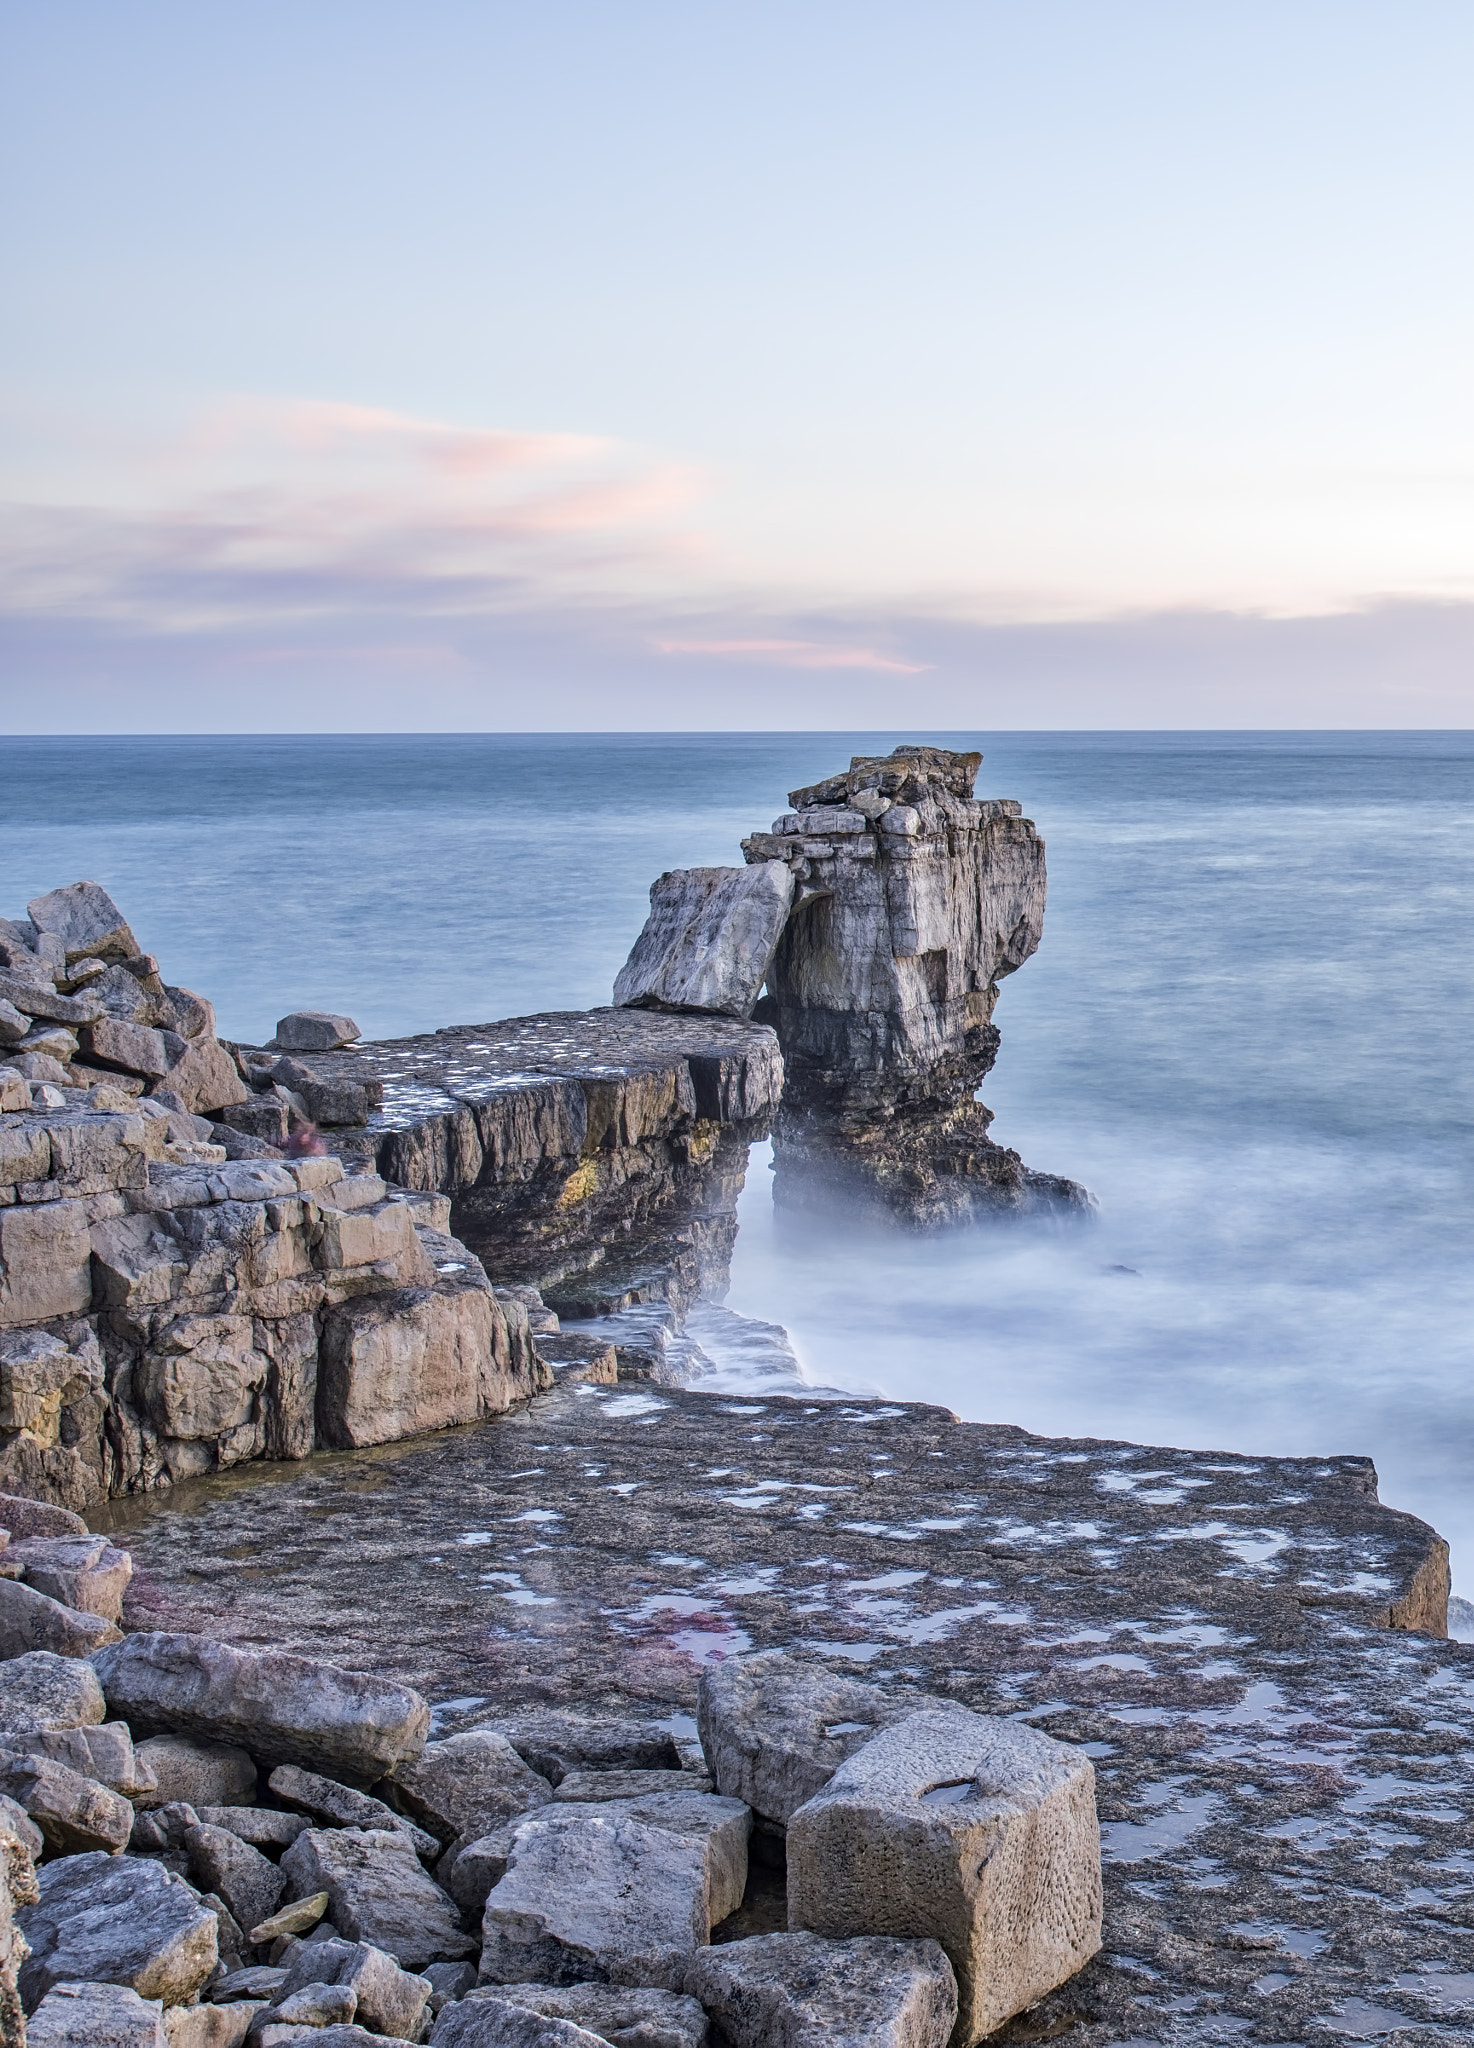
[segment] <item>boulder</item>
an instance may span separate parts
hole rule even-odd
[[[313,1052],[331,1051],[353,1043],[361,1036],[359,1028],[352,1019],[340,1014],[314,1010],[305,1010],[292,1013],[277,1022],[275,1045],[284,1052],[304,1051]]]
[[[609,1809],[549,1808],[517,1828],[506,1873],[487,1898],[482,1928],[481,1978],[490,1982],[542,1981],[557,1984],[596,1980],[680,1990],[692,1955],[710,1936],[708,1858],[701,1843]]]
[[[495,1997],[586,2030],[601,2040],[635,2048],[706,2048],[709,2036],[708,2017],[696,1998],[663,1990],[591,1983],[560,1987],[529,1983],[500,1986],[495,1994],[483,1991],[474,1995],[477,2000]]]
[[[329,1894],[324,1890],[283,1906],[267,1920],[250,1929],[249,1938],[254,1946],[271,1945],[287,1934],[302,1939],[319,1930],[330,1905]]]
[[[32,1651],[0,1663],[0,1729],[17,1732],[78,1728],[102,1723],[107,1713],[102,1688],[89,1662],[48,1651]]]
[[[123,960],[137,959],[140,950],[130,928],[108,893],[96,881],[86,880],[45,893],[27,905],[27,915],[40,934],[52,934],[60,941],[64,959],[68,962],[88,957]]]
[[[673,1735],[655,1721],[625,1719],[593,1720],[568,1711],[549,1708],[495,1724],[530,1768],[556,1787],[568,1771],[578,1768],[599,1769],[678,1769],[682,1760]]]
[[[394,1828],[409,1835],[420,1857],[432,1858],[439,1853],[439,1842],[379,1799],[326,1777],[284,1764],[271,1773],[267,1787],[281,1802],[331,1826],[365,1828]]]
[[[442,2009],[430,2038],[431,2048],[607,2048],[606,2039],[564,2019],[546,2016],[503,1995],[482,1992]]]
[[[358,2021],[364,2026],[387,2035],[413,2039],[433,1988],[429,1977],[402,1970],[392,1955],[369,1943],[331,1939],[301,1944],[287,1959],[285,1979],[273,2002],[284,2017],[287,2002],[312,1980],[352,1990]]]
[[[839,1676],[777,1650],[711,1665],[702,1673],[698,1692],[697,1727],[710,1772],[721,1794],[742,1800],[767,1819],[786,1825],[793,1813],[824,1786],[837,1768],[891,1721],[915,1709],[915,1702],[899,1702],[869,1684]]]
[[[69,1608],[99,1616],[115,1625],[121,1623],[123,1598],[133,1570],[129,1552],[113,1547],[103,1535],[32,1536],[11,1543],[6,1556],[23,1567],[25,1583]]]
[[[475,1729],[427,1744],[420,1757],[399,1767],[385,1786],[398,1805],[443,1844],[457,1838],[467,1840],[491,1833],[510,1818],[546,1803],[554,1796],[548,1780],[529,1767],[504,1735],[489,1729]]]
[[[33,1862],[39,1862],[44,1852],[44,1840],[39,1829],[16,1801],[8,1796],[0,1793],[0,1854],[8,1853],[5,1848],[6,1838],[11,1837],[22,1846]],[[0,2022],[0,2043],[4,2042],[3,2022]],[[4,1932],[0,1926],[0,1948],[3,1948]],[[5,1890],[0,1884],[0,1894]],[[4,1993],[0,1992],[0,2002]]]
[[[875,1937],[830,1941],[802,1932],[759,1936],[703,1950],[693,1960],[685,1984],[712,2017],[722,2043],[737,2048],[919,2048],[948,2048],[957,2015],[957,1988],[947,1958],[935,1940],[899,1940]]]
[[[838,1938],[864,1934],[937,1938],[945,1949],[958,1982],[959,2040],[976,2041],[1074,1975],[1100,1947],[1102,1891],[1093,1767],[1084,1753],[1020,1724],[953,1707],[915,1712],[865,1744],[787,1824],[788,1926]]]
[[[158,1998],[165,2006],[189,2002],[216,1966],[218,1956],[216,1916],[188,1884],[153,1861],[98,1852],[67,1857],[43,1866],[38,1875],[39,1901],[21,1911],[19,1923],[32,1952],[20,1971],[21,1997],[32,2010],[53,1986],[71,1981],[124,1984],[145,1999]]]
[[[351,1986],[313,1982],[279,1999],[271,2010],[274,2023],[319,2028],[353,2022],[357,2015],[357,1997]]]
[[[682,1770],[661,1769],[639,1770],[597,1770],[575,1769],[563,1775],[553,1795],[555,1801],[581,1803],[642,1798],[664,1793],[689,1794],[710,1794],[713,1789],[712,1781],[704,1774]]]
[[[44,1757],[0,1752],[0,1792],[20,1805],[41,1833],[47,1849],[55,1856],[72,1856],[93,1850],[118,1851],[127,1845],[135,1817],[129,1800],[63,1764]]]
[[[422,1752],[429,1724],[429,1705],[412,1690],[370,1675],[350,1672],[286,1653],[235,1648],[204,1636],[140,1632],[100,1652],[94,1660],[111,1708],[136,1728],[173,1728],[199,1739],[242,1743],[262,1763],[302,1762],[370,1781]]]
[[[198,1808],[199,1823],[227,1830],[256,1849],[280,1852],[291,1845],[310,1823],[306,1815],[252,1806],[207,1804]]]
[[[246,1103],[251,1097],[232,1060],[218,1040],[212,1037],[200,1037],[187,1042],[182,1053],[167,1073],[167,1086],[181,1101],[185,1110],[198,1116]]]
[[[644,1824],[671,1832],[697,1844],[705,1860],[707,1885],[707,1918],[715,1926],[740,1907],[747,1887],[748,1843],[752,1825],[752,1811],[740,1801],[694,1791],[658,1792],[581,1806],[559,1805],[553,1810],[627,1815]]]
[[[168,2007],[164,2013],[164,2029],[168,2048],[242,2048],[257,2008],[247,2002],[228,2005],[203,2004],[191,2007]]]
[[[78,1611],[19,1581],[0,1578],[0,1658],[16,1657],[42,1649],[64,1658],[81,1659],[105,1645],[119,1641],[119,1627],[97,1615]]]
[[[152,1810],[137,1813],[128,1846],[136,1853],[154,1853],[166,1850],[183,1850],[185,1833],[200,1824],[196,1809],[186,1801],[168,1802]]]
[[[403,2043],[370,2031],[354,2023],[337,2023],[319,2027],[274,2023],[268,2018],[251,2038],[262,2048],[403,2048]]]
[[[651,886],[649,917],[614,985],[613,1001],[618,1006],[715,1013],[750,1019],[788,918],[796,881],[790,868],[782,861],[767,861],[741,868],[704,868],[666,872]]]
[[[184,1831],[183,1846],[189,1857],[191,1879],[201,1891],[217,1894],[242,1930],[252,1930],[272,1916],[289,1882],[283,1871],[259,1851],[228,1830],[202,1823]]]
[[[120,1721],[79,1727],[33,1731],[0,1730],[0,1747],[20,1755],[51,1759],[137,1803],[154,1798],[156,1787],[151,1771],[136,1758],[128,1726]]]
[[[87,1524],[81,1516],[61,1507],[11,1494],[0,1493],[0,1526],[7,1530],[12,1541],[34,1536],[87,1535]]]
[[[230,1743],[192,1740],[184,1735],[167,1734],[154,1736],[137,1744],[136,1756],[154,1776],[157,1788],[148,1803],[162,1805],[173,1802],[187,1802],[196,1808],[205,1805],[240,1805],[253,1802],[257,1791],[257,1768],[246,1750]]]
[[[50,1990],[27,2022],[26,2038],[29,2048],[170,2048],[163,2026],[163,2009],[157,1999],[142,1999],[135,1991],[119,1984],[62,1983]]]
[[[362,1295],[334,1307],[325,1318],[319,1354],[317,1401],[318,1441],[324,1448],[358,1448],[477,1420],[507,1407],[511,1394],[496,1357],[496,1304],[484,1277],[469,1268],[459,1280],[387,1294]],[[333,1269],[422,1258],[408,1206],[388,1200],[376,1210],[340,1215],[324,1209],[321,1263]]]
[[[469,1924],[480,1923],[488,1893],[505,1873],[516,1829],[523,1816],[516,1816],[500,1828],[467,1841],[457,1841],[449,1847],[435,1867],[436,1880],[454,1900]]]
[[[431,1964],[423,1974],[432,1987],[429,2003],[431,2014],[438,2014],[444,2005],[463,1997],[476,1986],[477,1979],[476,1970],[470,1963]]]
[[[430,1961],[461,1958],[474,1950],[475,1943],[464,1934],[452,1901],[424,1871],[408,1837],[399,1830],[306,1830],[284,1854],[281,1866],[299,1897],[327,1891],[333,1923],[343,1934],[385,1950],[406,1970],[416,1971]]]
[[[267,2002],[280,1991],[287,1978],[287,1969],[275,1966],[255,1965],[233,1970],[210,1984],[208,1994],[213,2002]]]

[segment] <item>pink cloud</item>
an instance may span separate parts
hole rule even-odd
[[[700,639],[696,640],[662,640],[655,643],[657,651],[665,655],[689,655],[747,659],[773,665],[812,670],[857,669],[893,674],[916,675],[927,671],[932,664],[905,661],[867,647],[834,647],[818,641],[790,639]]]

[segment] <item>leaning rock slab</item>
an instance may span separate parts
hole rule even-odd
[[[441,1849],[438,1840],[375,1797],[321,1775],[284,1764],[271,1773],[267,1787],[281,1802],[308,1815],[312,1820],[339,1827],[374,1828],[394,1828],[408,1835],[420,1857],[433,1859]]]
[[[916,1712],[869,1742],[789,1821],[787,1843],[789,1927],[842,1938],[856,1935],[933,1936],[942,1943],[958,1980],[959,2041],[974,2042],[1075,1974],[1100,1947],[1102,1891],[1093,1767],[1083,1753],[1019,1724],[953,1708]]]
[[[0,1663],[0,1729],[20,1733],[79,1728],[103,1723],[107,1708],[101,1685],[90,1663],[47,1651],[33,1651]]]
[[[702,1674],[698,1696],[698,1731],[710,1772],[721,1794],[742,1800],[765,1818],[786,1825],[792,1815],[829,1781],[836,1769],[889,1723],[915,1708],[915,1702],[901,1702],[862,1682],[839,1677],[778,1650],[716,1664]]]
[[[145,2000],[126,1986],[98,1983],[67,1983],[52,1988],[29,2019],[26,2037],[29,2048],[169,2048],[163,2025],[163,2010],[158,2000]]]
[[[691,1957],[710,1937],[708,1860],[700,1844],[626,1815],[553,1808],[518,1827],[506,1873],[488,1896],[483,1921],[482,1977],[484,1981],[569,1983],[596,1980],[680,1990]]]
[[[613,988],[615,1005],[725,1014],[750,1019],[786,923],[796,884],[790,867],[778,860],[740,868],[702,868],[667,872],[650,887],[651,914]]]
[[[216,1916],[188,1884],[152,1861],[93,1852],[45,1864],[38,1874],[39,1902],[22,1910],[19,1924],[33,1952],[20,1971],[21,1999],[32,2008],[58,1983],[95,1982],[126,1985],[145,1999],[158,1998],[166,2006],[190,2001],[218,1963]]]
[[[140,1632],[101,1652],[93,1659],[112,1711],[128,1719],[136,1731],[173,1729],[200,1739],[240,1743],[259,1761],[309,1763],[333,1773],[373,1780],[422,1751],[429,1724],[429,1706],[416,1692],[388,1681],[279,1652],[238,1649],[204,1636]]]
[[[343,1934],[386,1951],[403,1968],[414,1973],[431,1961],[458,1958],[474,1952],[475,1942],[463,1932],[451,1900],[422,1869],[410,1839],[398,1830],[306,1830],[284,1855],[281,1866],[299,1897],[327,1891],[333,1923]]]
[[[419,1758],[398,1768],[388,1786],[402,1810],[443,1843],[458,1837],[468,1840],[492,1832],[512,1816],[544,1804],[553,1798],[552,1785],[525,1762],[504,1734],[480,1728],[427,1744]]]
[[[900,1940],[872,1937],[829,1942],[803,1932],[754,1937],[701,1951],[688,1970],[687,1987],[713,2017],[722,2042],[733,2048],[948,2048],[957,2016],[957,1989],[949,1961],[935,1940]]]

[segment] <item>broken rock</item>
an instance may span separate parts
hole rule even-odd
[[[548,1780],[529,1767],[503,1733],[478,1728],[427,1744],[419,1758],[398,1768],[387,1787],[402,1809],[442,1842],[470,1839],[491,1833],[510,1818],[546,1803],[554,1796]]]
[[[558,1988],[531,1983],[501,1986],[496,1996],[548,2017],[572,2023],[604,2041],[620,2044],[620,2048],[706,2048],[709,2032],[706,2013],[696,1998],[661,1990],[591,1983]]]
[[[137,958],[139,947],[121,912],[106,891],[96,881],[86,880],[45,893],[27,905],[27,915],[40,934],[52,934],[59,940],[66,962],[90,957],[124,960]]]
[[[20,1805],[39,1829],[49,1852],[66,1857],[93,1850],[120,1851],[128,1842],[135,1814],[127,1799],[61,1763],[42,1757],[0,1753],[0,1792]]]
[[[787,1840],[789,1927],[841,1938],[859,1935],[934,1936],[946,1950],[958,1984],[960,2040],[977,2040],[1075,1974],[1100,1947],[1102,1893],[1093,1768],[1084,1753],[1022,1725],[956,1707],[915,1712],[866,1744],[789,1822]]]
[[[527,1764],[556,1788],[566,1773],[579,1768],[598,1770],[629,1769],[678,1769],[682,1759],[670,1731],[652,1721],[626,1720],[592,1720],[562,1710],[550,1709],[496,1725]]]
[[[549,2017],[499,1994],[478,1993],[442,2009],[430,2039],[432,2048],[607,2048],[606,2039],[563,2019]]]
[[[53,1986],[70,1981],[124,1984],[145,1999],[159,1998],[165,2006],[189,2002],[218,1963],[216,1917],[190,1886],[152,1861],[92,1851],[45,1864],[38,1874],[39,1902],[22,1910],[19,1923],[32,1952],[19,1973],[22,1999],[33,2008]]]
[[[192,1740],[182,1735],[153,1736],[137,1745],[136,1756],[154,1776],[157,1788],[149,1803],[160,1805],[183,1801],[196,1808],[205,1805],[239,1805],[255,1801],[258,1771],[246,1750],[232,1744]]]
[[[898,1716],[914,1711],[916,1702],[899,1702],[872,1686],[835,1675],[778,1650],[716,1664],[702,1673],[698,1696],[698,1729],[707,1764],[721,1794],[740,1799],[766,1818],[786,1825],[793,1813],[823,1787],[843,1762]]]
[[[121,1623],[122,1601],[132,1573],[131,1557],[98,1534],[24,1538],[11,1544],[6,1556],[23,1566],[26,1583],[61,1604],[116,1624]]]
[[[947,1958],[935,1940],[898,1940],[874,1937],[829,1942],[803,1932],[754,1937],[701,1951],[690,1966],[686,1986],[713,2017],[721,2040],[732,2048],[814,2048],[826,2042],[837,2048],[948,2048],[957,2015],[957,1988]]]
[[[27,2022],[26,2038],[30,2048],[169,2048],[163,2026],[163,2011],[158,1999],[142,2000],[135,1991],[120,1985],[100,1983],[66,1983],[51,1989]]]
[[[0,1729],[18,1733],[83,1727],[102,1723],[107,1712],[102,1688],[90,1663],[48,1651],[34,1651],[0,1662]]]
[[[224,1828],[201,1823],[185,1831],[182,1844],[190,1858],[190,1875],[199,1890],[217,1894],[241,1929],[253,1929],[274,1912],[287,1886],[287,1876],[258,1850]]]
[[[0,1578],[0,1658],[9,1658],[44,1649],[64,1658],[82,1659],[105,1645],[117,1642],[121,1633],[117,1626],[97,1615],[80,1612],[19,1581]]]
[[[613,999],[616,1006],[711,1012],[749,1019],[775,955],[796,887],[791,869],[782,861],[768,861],[742,868],[705,868],[667,872],[650,887],[651,914],[614,986]]]
[[[439,1842],[377,1798],[317,1774],[284,1764],[271,1773],[267,1787],[278,1799],[315,1819],[338,1827],[375,1828],[394,1828],[409,1835],[420,1857],[434,1857],[439,1851]]]
[[[661,1792],[565,1809],[587,1814],[618,1813],[685,1838],[699,1846],[706,1864],[708,1922],[714,1926],[740,1907],[747,1885],[749,1837],[753,1820],[750,1809],[740,1801],[697,1792]]]
[[[370,1782],[421,1752],[429,1726],[428,1704],[412,1690],[370,1675],[351,1672],[281,1652],[239,1649],[203,1636],[139,1632],[100,1652],[94,1660],[112,1711],[126,1717],[134,1727],[175,1728],[198,1739],[242,1743],[260,1762],[307,1762]]]
[[[283,1856],[281,1866],[300,1897],[325,1890],[329,1895],[333,1924],[345,1935],[385,1950],[406,1970],[416,1971],[431,1961],[463,1957],[474,1950],[475,1943],[464,1933],[451,1900],[422,1868],[409,1837],[399,1830],[306,1830]]]

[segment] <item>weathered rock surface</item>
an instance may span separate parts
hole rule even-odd
[[[35,1536],[12,1542],[5,1553],[7,1562],[21,1565],[27,1585],[67,1607],[117,1624],[121,1620],[122,1602],[131,1573],[131,1559],[101,1536],[89,1535]]]
[[[238,1649],[205,1636],[142,1632],[97,1653],[93,1660],[112,1710],[126,1717],[135,1730],[167,1727],[203,1741],[237,1742],[261,1762],[307,1760],[370,1781],[422,1751],[430,1719],[425,1700],[407,1687],[282,1652]]]
[[[603,2038],[563,2019],[544,2016],[536,2010],[495,1994],[477,1994],[442,2010],[430,2039],[433,2048],[601,2048]]]
[[[748,1841],[752,1824],[751,1811],[738,1800],[696,1792],[658,1792],[584,1804],[560,1803],[554,1810],[561,1813],[603,1815],[613,1819],[621,1815],[679,1836],[697,1846],[705,1861],[706,1919],[713,1927],[741,1906],[748,1875]]]
[[[715,1789],[712,1780],[703,1774],[681,1769],[625,1769],[595,1770],[575,1769],[564,1774],[554,1794],[559,1803],[639,1799],[661,1794],[709,1794]]]
[[[350,1044],[360,1037],[359,1029],[352,1019],[340,1014],[317,1010],[296,1011],[278,1021],[275,1036],[276,1045],[284,1051],[328,1051]]]
[[[569,1983],[596,1980],[680,1990],[692,1954],[710,1938],[708,1859],[702,1843],[607,1808],[583,1809],[551,1806],[516,1829],[506,1873],[487,1898],[482,1927],[481,1974],[483,1981]]]
[[[258,1773],[251,1755],[238,1744],[193,1740],[182,1735],[163,1734],[138,1743],[135,1754],[154,1778],[154,1791],[149,1802],[160,1806],[183,1801],[196,1808],[211,1805],[231,1806],[255,1801]],[[147,1714],[139,1718],[139,1725],[146,1725]]]
[[[212,1893],[221,1899],[238,1925],[247,1932],[268,1919],[277,1907],[287,1886],[287,1875],[259,1851],[228,1830],[201,1822],[183,1833],[183,1846],[190,1859],[190,1878],[202,1893]]]
[[[946,1956],[935,1941],[870,1938],[829,1941],[803,1931],[754,1937],[701,1951],[688,1970],[687,1987],[711,2015],[719,2040],[733,2048],[891,2048],[948,2048],[957,2019],[958,1991]]]
[[[764,984],[796,890],[794,875],[785,863],[773,861],[747,867],[680,870],[664,874],[650,887],[651,914],[613,988],[615,1005],[678,1011],[703,1011],[749,1019]]]
[[[163,2009],[157,1999],[142,1999],[133,1989],[120,1985],[93,1983],[60,1984],[49,1991],[29,2020],[26,2037],[31,2048],[170,2048],[163,2026]]]
[[[255,2008],[245,2005],[221,2006],[211,2005],[167,2008],[164,2013],[164,2026],[167,2048],[241,2048],[247,2037]]]
[[[403,1969],[413,1972],[433,1961],[458,1958],[474,1952],[475,1943],[463,1933],[452,1901],[423,1870],[408,1837],[399,1830],[306,1830],[283,1856],[281,1866],[299,1897],[327,1890],[332,1921],[342,1934],[387,1951]]]
[[[100,1647],[118,1639],[120,1630],[101,1616],[76,1610],[17,1580],[0,1578],[0,1659],[44,1650],[66,1658],[83,1658]]]
[[[696,1998],[657,1989],[588,1983],[562,1987],[533,1984],[509,1984],[473,1994],[472,2004],[493,1997],[522,2006],[535,2013],[581,2027],[601,2041],[617,2044],[617,2048],[705,2048],[709,2038],[707,2015]]]
[[[198,1822],[214,1827],[226,1829],[251,1846],[266,1851],[279,1851],[287,1848],[310,1823],[308,1815],[262,1807],[205,1804],[198,1809]]]
[[[44,1865],[38,1874],[39,1900],[19,1913],[21,1929],[33,1952],[20,1970],[20,1995],[31,2010],[54,1985],[71,1982],[118,1983],[167,2006],[189,2002],[217,1964],[216,1917],[188,1884],[153,1862],[91,1851]]]
[[[525,1762],[555,1788],[573,1771],[672,1770],[680,1768],[680,1755],[671,1731],[654,1720],[612,1716],[595,1719],[586,1714],[550,1707],[495,1724]]]
[[[283,1765],[272,1772],[268,1782],[270,1792],[285,1804],[329,1825],[362,1828],[393,1828],[405,1833],[422,1859],[437,1855],[441,1842],[374,1796],[295,1766]]]
[[[840,1938],[857,1935],[932,1936],[944,1947],[957,1981],[960,2035],[976,2041],[1077,1973],[1100,1947],[1100,1850],[1091,1762],[1078,1749],[1016,1724],[952,1707],[914,1712],[864,1744],[789,1822],[787,1842],[789,1927]]]
[[[503,1733],[479,1728],[428,1744],[418,1759],[398,1767],[386,1786],[403,1811],[444,1844],[457,1837],[467,1840],[490,1833],[512,1817],[545,1804],[552,1796],[552,1785],[525,1763]]]
[[[301,1944],[288,1958],[283,1982],[273,1997],[274,2009],[285,2019],[287,2002],[310,1982],[321,1982],[352,1991],[356,2018],[361,2025],[390,2036],[413,2039],[433,1988],[428,1977],[402,1970],[391,1954],[369,1943],[330,1939]]]
[[[27,1818],[7,1799],[0,1808],[0,2041],[4,2048],[25,2048],[26,2026],[19,1984],[19,1971],[29,1952],[16,1917],[21,1909],[36,1902],[38,1892],[32,1860],[42,1852],[39,1835]]]
[[[47,1849],[54,1855],[70,1856],[93,1850],[119,1851],[127,1844],[135,1818],[129,1800],[61,1763],[42,1757],[9,1753],[0,1748],[0,1793],[19,1804],[41,1833]]]
[[[76,1728],[103,1723],[107,1706],[100,1683],[90,1663],[48,1651],[35,1651],[0,1661],[0,1730],[15,1733]]]

